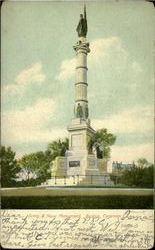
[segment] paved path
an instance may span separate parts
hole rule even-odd
[[[11,188],[2,188],[1,191],[1,195],[4,196],[97,196],[116,195],[132,195],[136,196],[153,195],[153,189],[140,189],[134,188],[136,189],[124,188],[85,188],[75,187],[77,188],[71,187],[67,188],[59,187],[43,187],[37,186],[39,187],[31,187]]]

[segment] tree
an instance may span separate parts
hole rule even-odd
[[[117,177],[117,183],[124,184],[128,186],[139,187],[152,188],[153,186],[153,165],[148,166],[150,167],[145,167],[143,168],[136,166],[132,168],[129,170],[125,170],[122,174],[122,176]]]
[[[16,159],[15,158],[15,152],[9,147],[1,146],[0,149],[1,167],[1,183],[2,187],[12,187],[16,185],[16,181],[15,181],[17,173],[21,170],[20,169]]]
[[[69,142],[68,138],[63,139],[65,140],[56,140],[48,144],[48,149],[51,153],[53,157],[54,160],[57,156],[65,156],[66,149],[67,151],[69,148]]]
[[[20,169],[21,167],[20,175],[21,179],[28,181],[31,179],[34,179],[36,176],[35,171],[37,167],[38,161],[36,165],[36,162],[37,158],[36,158],[34,153],[31,154],[28,154],[23,156],[19,161]]]
[[[143,170],[143,175],[141,179],[141,185],[145,187],[152,188],[153,188],[154,184],[154,168],[153,164],[151,165],[148,166],[150,167],[145,167]]]
[[[107,129],[103,129],[105,128],[98,130],[91,138],[88,144],[88,147],[89,153],[92,153],[93,147],[96,149],[97,154],[97,158],[105,158],[109,159],[110,157],[110,146],[111,146],[115,143],[116,139],[116,136],[112,134],[107,132]]]
[[[33,153],[26,155],[25,155],[19,160],[20,168],[21,168],[20,175],[23,176],[23,179],[27,185],[33,185],[40,184],[50,177],[50,164],[52,160],[52,157],[49,151],[47,150],[44,152],[40,151],[40,152]]]
[[[148,161],[144,158],[139,158],[137,161],[137,166],[141,168],[147,167],[149,165]]]

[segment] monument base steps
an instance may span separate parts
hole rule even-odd
[[[96,175],[78,176],[70,176],[63,178],[56,178],[50,179],[40,185],[45,186],[80,186],[114,186],[114,184],[110,179],[110,175],[108,174],[104,174],[106,175]]]

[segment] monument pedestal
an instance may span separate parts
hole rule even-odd
[[[90,182],[90,178],[93,178],[93,183],[96,185],[103,182],[103,176],[99,177],[102,173],[102,175],[107,174],[107,161],[103,159],[99,159],[93,154],[89,154],[88,149],[88,143],[91,137],[95,132],[90,125],[90,121],[85,119],[79,118],[77,118],[72,120],[71,124],[68,128],[69,136],[69,150],[66,151],[65,157],[56,157],[56,158],[53,165],[52,173],[52,177],[57,176],[55,177],[60,178],[72,176],[80,176],[82,185],[87,183],[91,184],[92,180]]]
[[[85,175],[85,172],[89,165],[89,161],[90,157],[88,153],[88,143],[91,137],[95,132],[91,127],[90,125],[90,121],[85,119],[79,118],[75,118],[77,119],[73,119],[71,124],[68,128],[69,136],[69,149],[66,153],[67,161],[67,175]],[[97,169],[97,166],[95,158],[93,162]],[[94,157],[93,155],[91,158]]]

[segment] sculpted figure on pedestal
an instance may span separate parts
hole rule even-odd
[[[80,103],[78,103],[76,114],[77,119],[78,118],[82,118],[83,117],[83,113],[82,106],[81,107]]]
[[[88,118],[89,114],[88,105],[86,105],[85,110],[85,114],[86,120]]]

